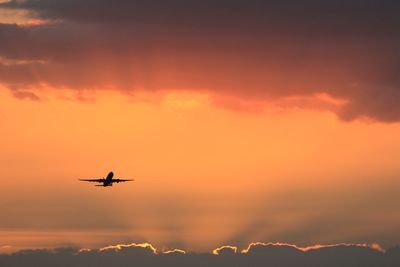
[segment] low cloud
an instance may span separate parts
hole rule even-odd
[[[186,254],[186,251],[185,251],[181,249],[175,249],[171,250],[168,250],[163,252],[163,254]]]
[[[349,266],[398,266],[400,262],[400,247],[395,247],[386,252],[376,248],[376,245],[356,244],[319,245],[307,247],[299,247],[295,245],[282,243],[253,243],[240,253],[236,253],[236,246],[223,246],[214,250],[213,253],[187,253],[179,249],[158,253],[156,248],[146,242],[142,244],[126,244],[115,245],[93,250],[86,249],[64,248],[33,250],[25,250],[6,255],[0,255],[0,265],[12,267],[39,265],[43,267],[52,266],[129,266],[133,264],[141,266],[197,266],[207,264],[207,266],[312,266],[339,266],[344,267]]]
[[[321,244],[318,244],[310,246],[303,247],[292,244],[286,243],[274,243],[272,242],[268,243],[258,242],[250,243],[248,247],[240,253],[253,253],[262,252],[271,248],[276,249],[276,248],[295,249],[292,251],[299,251],[306,252],[320,249],[335,248],[344,248],[349,247],[347,248],[355,247],[373,249],[380,252],[384,253],[385,251],[380,245],[376,243],[370,244],[359,244],[349,243],[329,244],[325,245]]]
[[[141,243],[139,244],[133,243],[131,244],[123,244],[110,246],[99,249],[99,252],[104,253],[112,252],[117,253],[125,253],[139,255],[148,255],[157,254],[156,250],[151,244],[147,243]]]
[[[237,248],[238,247],[234,246],[224,245],[226,246],[222,246],[216,249],[214,249],[212,253],[215,255],[228,255],[235,254],[237,252]]]

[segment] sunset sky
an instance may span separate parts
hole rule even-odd
[[[384,249],[400,244],[400,15],[400,2],[387,0],[305,1],[283,0],[264,1],[258,0],[136,0],[132,1],[114,0],[0,0],[0,167],[2,179],[0,190],[0,253],[29,248],[51,248],[61,246],[92,248],[135,242],[148,242],[163,250],[178,248],[190,251],[210,251],[222,245],[233,245],[243,249],[251,242],[285,242],[301,246],[342,243],[380,244]],[[111,169],[118,178],[135,179],[134,183],[118,184],[108,189],[77,181],[80,178],[103,178]]]

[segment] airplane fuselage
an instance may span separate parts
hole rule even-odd
[[[113,172],[109,172],[104,181],[102,186],[106,187],[107,186],[112,186],[113,183],[112,179],[114,175]]]

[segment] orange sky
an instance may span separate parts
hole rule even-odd
[[[341,122],[332,113],[302,109],[291,109],[272,106],[263,112],[252,113],[226,110],[210,105],[208,96],[191,93],[171,93],[153,102],[140,100],[115,93],[96,93],[96,100],[86,101],[69,100],[67,91],[63,96],[48,94],[46,100],[36,101],[14,99],[6,90],[0,90],[2,131],[0,161],[5,179],[0,190],[2,217],[0,229],[3,244],[14,248],[65,245],[93,247],[123,242],[147,241],[162,247],[205,251],[223,244],[244,246],[253,241],[291,242],[303,245],[338,242],[377,242],[387,246],[396,244],[400,217],[396,211],[399,198],[397,176],[399,172],[397,157],[400,146],[398,125],[357,121],[350,123]],[[137,179],[133,184],[118,185],[109,190],[78,182],[77,178],[103,177],[111,169],[120,177]]]
[[[391,31],[378,31],[387,24],[359,30],[360,24],[349,25],[348,32],[341,32],[342,18],[320,24],[309,21],[308,10],[292,23],[279,24],[284,16],[253,16],[251,11],[237,14],[236,9],[209,13],[210,21],[202,21],[204,13],[210,12],[204,5],[184,8],[194,16],[181,16],[179,6],[175,14],[151,13],[141,18],[143,23],[119,17],[125,8],[110,10],[110,14],[91,8],[92,16],[74,11],[79,2],[71,0],[71,10],[51,5],[24,7],[30,0],[0,7],[0,168],[3,179],[0,189],[0,253],[26,248],[73,246],[94,248],[119,243],[148,242],[163,250],[177,248],[193,251],[210,251],[222,245],[232,245],[244,250],[250,242],[286,242],[303,246],[338,243],[378,243],[385,247],[396,245],[400,241],[399,185],[400,118],[397,70],[393,53],[398,50],[397,38],[393,45]],[[135,182],[103,188],[80,182],[77,178],[101,178],[111,171],[119,178],[134,178]],[[369,21],[369,9],[360,13],[360,22]],[[271,23],[279,28],[271,30],[262,25]],[[138,11],[149,12],[145,3]]]

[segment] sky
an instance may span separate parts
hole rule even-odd
[[[304,1],[218,0],[168,1],[44,0],[1,1],[0,5],[0,116],[1,120],[0,163],[3,178],[0,190],[0,254],[28,248],[52,248],[62,246],[98,248],[110,245],[148,242],[162,250],[177,248],[197,252],[211,251],[223,245],[232,245],[244,249],[252,242],[283,242],[305,247],[317,244],[380,244],[384,249],[400,244],[399,182],[400,120],[400,82],[399,78],[400,2],[386,0]],[[111,169],[118,178],[135,179],[134,183],[118,184],[109,189],[78,182],[78,178],[103,178]]]

